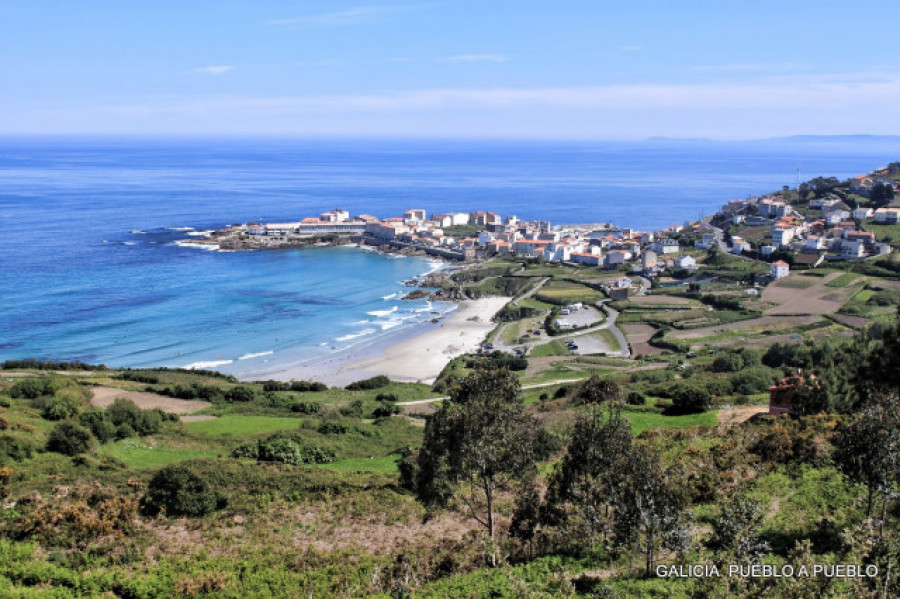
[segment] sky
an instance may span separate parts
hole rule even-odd
[[[663,0],[593,1],[575,0],[317,1],[249,0],[0,0],[0,135],[53,134],[545,139],[644,139],[652,137],[747,139],[804,134],[900,134],[900,47],[893,31],[894,0]]]

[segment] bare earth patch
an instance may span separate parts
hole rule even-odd
[[[731,426],[745,422],[755,415],[768,412],[768,408],[764,406],[755,405],[757,406],[749,406],[735,407],[718,411],[719,424],[723,426]]]
[[[771,326],[779,330],[811,324],[820,320],[818,316],[796,316],[792,317],[782,316],[764,316],[764,317],[713,326],[687,330],[674,331],[668,334],[668,338],[676,340],[688,340],[714,336],[725,331],[759,328]]]
[[[633,350],[633,355],[654,355],[662,352],[662,350],[653,346],[648,343],[649,339],[655,334],[657,329],[650,325],[639,323],[626,323],[618,325],[626,336],[626,337]]]
[[[153,393],[130,391],[108,387],[97,387],[92,390],[93,394],[91,402],[95,407],[105,408],[112,404],[117,398],[124,398],[134,402],[140,409],[159,409],[164,412],[176,414],[189,414],[211,406],[210,402],[195,400],[186,400],[167,397]]]
[[[817,280],[799,275],[793,275],[770,284],[762,291],[762,299],[767,302],[771,302],[778,305],[767,310],[765,315],[800,314],[833,314],[844,304],[855,289],[852,284],[841,288],[826,287],[827,283],[843,275],[837,271]],[[797,287],[798,283],[805,287]]]
[[[650,295],[646,296],[636,296],[629,299],[630,303],[637,305],[691,305],[697,303],[687,298],[677,296],[657,295]]]
[[[869,320],[863,317],[841,314],[835,314],[831,317],[838,322],[855,329],[863,329],[869,324]]]

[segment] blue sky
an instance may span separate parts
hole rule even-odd
[[[894,2],[821,0],[507,1],[342,2],[195,0],[0,0],[0,134],[104,134],[601,139],[641,139],[654,136],[740,139],[799,134],[900,134],[900,53],[893,29]]]

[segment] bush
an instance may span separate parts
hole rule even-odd
[[[729,380],[732,387],[733,393],[747,395],[766,392],[776,381],[776,377],[770,370],[765,367],[755,367],[746,369],[731,376]]]
[[[352,418],[361,418],[363,415],[363,401],[359,399],[352,401],[350,405],[340,409],[340,413],[344,416]]]
[[[87,452],[91,449],[92,441],[92,436],[89,430],[82,426],[74,422],[65,421],[55,426],[51,431],[48,437],[47,446],[48,451],[70,456],[75,456]]]
[[[348,390],[371,390],[384,387],[390,384],[390,378],[380,375],[371,378],[358,381],[351,383],[345,387]]]
[[[582,384],[575,396],[576,402],[581,404],[590,403],[599,403],[603,401],[621,401],[623,394],[622,390],[618,384],[609,379],[601,379],[597,376],[593,375]]]
[[[350,433],[350,428],[342,424],[330,422],[324,422],[316,429],[320,434],[327,435],[340,435]]]
[[[625,400],[628,405],[640,406],[645,404],[645,397],[639,393],[633,391],[628,393]]]
[[[275,438],[258,445],[258,461],[276,462],[295,465],[302,463],[302,453],[298,444],[288,439],[280,438]]]
[[[291,386],[288,382],[274,381],[270,381],[263,382],[263,388],[264,392],[291,391]]]
[[[217,509],[223,503],[206,480],[188,466],[175,464],[164,468],[155,474],[148,484],[148,490],[141,503],[142,510],[149,515],[164,514],[168,516],[182,516],[197,517],[205,515]]]
[[[114,424],[107,419],[105,413],[100,410],[91,410],[80,413],[79,417],[79,423],[89,429],[95,438],[101,443],[105,443],[113,439],[116,434],[116,428]]]
[[[685,386],[680,386],[672,393],[672,406],[670,411],[673,413],[682,414],[699,413],[708,410],[711,406],[712,398],[708,391],[700,388]]]
[[[375,397],[376,401],[383,402],[398,402],[398,397],[394,394],[386,394],[380,393]]]
[[[12,385],[9,391],[9,395],[14,398],[35,399],[40,396],[48,393],[47,387],[48,379],[38,378],[27,378],[18,381]]]
[[[320,403],[312,402],[298,402],[291,405],[291,411],[298,413],[309,415],[321,413],[322,406]]]
[[[226,401],[233,402],[239,402],[244,403],[254,401],[256,394],[253,388],[246,386],[236,386],[226,392],[224,397]]]
[[[373,410],[372,417],[378,419],[391,417],[393,415],[400,413],[400,407],[394,404],[385,402],[382,402]]]
[[[27,441],[21,440],[9,435],[0,435],[0,464],[4,463],[7,459],[17,461],[21,461],[32,457],[34,450],[34,446]]]
[[[553,395],[553,399],[559,399],[563,398],[567,396],[570,390],[568,386],[563,385],[556,389]]]
[[[135,436],[135,432],[133,428],[128,424],[120,424],[116,429],[115,436],[117,440],[127,439]]]
[[[231,451],[231,457],[236,458],[253,459],[255,460],[259,458],[259,443],[257,442],[240,445]]]
[[[290,384],[290,390],[298,392],[318,392],[328,390],[328,386],[320,382],[298,381],[292,381]]]
[[[83,396],[75,389],[68,388],[58,390],[43,408],[42,415],[44,419],[56,421],[75,417],[79,412],[83,404]]]
[[[118,428],[126,427],[131,431],[131,435],[138,434],[144,436],[154,434],[161,429],[164,416],[160,410],[142,410],[129,400],[118,398],[106,409],[107,419]]]

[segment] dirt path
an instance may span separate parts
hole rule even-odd
[[[176,414],[189,414],[211,406],[211,403],[204,401],[176,399],[152,393],[122,390],[117,388],[103,387],[93,388],[93,396],[91,402],[96,407],[105,408],[112,404],[116,398],[124,398],[134,402],[140,409],[159,409],[164,412]]]
[[[723,409],[718,412],[718,416],[719,424],[723,426],[733,426],[745,422],[757,414],[769,412],[766,406],[755,405],[753,406],[747,406],[735,407]]]

